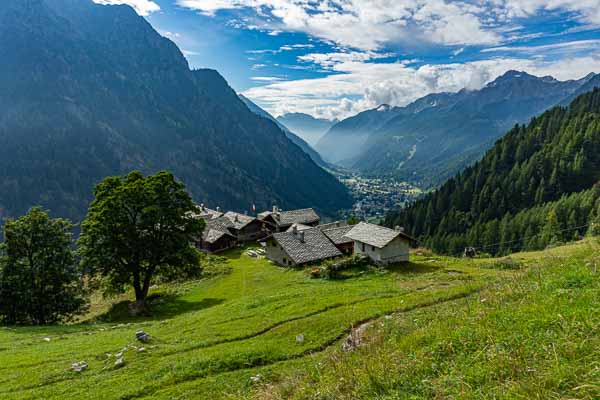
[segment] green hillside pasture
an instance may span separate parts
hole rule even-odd
[[[237,251],[227,255],[230,274],[185,284],[180,287],[157,287],[154,292],[166,294],[155,300],[153,317],[109,322],[89,322],[66,326],[0,328],[0,399],[62,398],[77,395],[90,399],[157,398],[186,398],[220,397],[238,397],[251,389],[249,377],[255,367],[275,365],[288,360],[312,360],[320,356],[347,334],[352,327],[364,321],[397,311],[418,309],[470,295],[498,279],[511,276],[516,272],[478,268],[478,262],[436,257],[416,257],[414,262],[385,271],[353,272],[338,280],[311,279],[305,271],[280,268],[263,259],[256,260]],[[146,345],[135,342],[135,331],[142,329],[153,337],[152,343]],[[71,362],[86,361],[90,368],[80,373],[70,371]],[[116,369],[114,363],[118,352],[123,352],[124,365]]]

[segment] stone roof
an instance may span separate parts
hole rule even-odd
[[[355,241],[361,242],[378,248],[382,248],[386,246],[395,239],[400,236],[401,236],[407,240],[412,240],[409,236],[400,231],[391,229],[377,225],[362,222],[353,227],[346,235],[349,238]]]
[[[309,229],[313,229],[313,227],[301,224],[295,223],[287,229],[287,232],[293,232],[294,228],[298,229],[297,230],[297,231],[301,231]]]
[[[283,249],[295,264],[299,265],[335,257],[341,256],[341,253],[325,235],[320,229],[314,228],[295,233],[291,232],[274,233],[273,238]],[[304,235],[304,240],[301,239]]]
[[[352,242],[353,240],[345,235],[351,230],[352,230],[353,226],[347,225],[346,226],[336,227],[322,230],[322,226],[317,227],[336,245],[339,245]]]
[[[309,224],[314,223],[320,221],[319,215],[311,207],[306,209],[302,209],[286,211],[282,211],[275,213],[270,214],[278,225],[284,227],[289,226],[295,223],[300,224]]]
[[[329,229],[335,228],[348,226],[348,225],[347,221],[338,221],[330,223],[317,225],[319,226],[317,227],[323,231]]]
[[[240,230],[255,220],[255,218],[250,216],[230,211],[226,213],[223,217],[224,218],[231,222],[228,227],[236,230]]]
[[[206,220],[206,225],[204,230],[202,234],[202,240],[208,243],[214,243],[220,239],[224,236],[229,236],[233,238],[234,236],[229,233],[226,222],[228,220],[222,217],[213,219],[209,220]]]
[[[218,218],[224,215],[222,212],[215,210],[202,206],[197,206],[197,212],[193,213],[193,217],[200,218],[207,220],[211,219]]]

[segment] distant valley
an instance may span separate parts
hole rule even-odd
[[[339,121],[335,120],[319,119],[307,114],[301,113],[288,113],[277,117],[277,121],[301,137],[312,146],[315,146],[331,127]]]
[[[567,104],[578,95],[600,85],[600,76],[591,74],[579,80],[561,82],[551,77],[536,77],[523,72],[509,71],[480,90],[430,94],[404,107],[394,107],[383,105],[375,109],[366,111],[337,123],[319,140],[315,147],[326,161],[348,168],[364,176],[393,178],[400,182],[405,181],[425,189],[438,186],[452,176],[477,160],[508,130],[516,124],[528,122],[531,118],[556,105]]]

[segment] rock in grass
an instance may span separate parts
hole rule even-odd
[[[143,331],[137,331],[136,334],[136,339],[141,342],[143,343],[147,343],[151,341],[151,339],[150,335]]]
[[[304,334],[300,334],[296,336],[296,342],[299,343],[303,343],[304,341]]]
[[[250,377],[250,381],[253,383],[257,383],[261,381],[262,377],[259,373],[258,375],[252,376]]]
[[[124,366],[125,364],[124,359],[122,357],[118,357],[115,361],[114,366],[116,368],[120,368]]]
[[[78,372],[79,373],[87,369],[88,367],[88,366],[87,362],[83,361],[78,362],[72,363],[71,368],[74,372]]]

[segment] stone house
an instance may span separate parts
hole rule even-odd
[[[307,264],[341,256],[342,254],[324,233],[319,228],[313,228],[301,230],[292,228],[290,231],[275,233],[266,240],[266,251],[268,259],[277,264],[284,266],[301,266]]]
[[[299,224],[312,227],[317,226],[320,222],[320,218],[313,208],[285,211],[280,211],[277,207],[273,207],[273,211],[269,211],[258,214],[258,219],[265,224],[265,228],[274,233],[277,232],[284,232],[295,224]]]
[[[224,224],[232,235],[236,238],[239,243],[242,243],[256,241],[261,239],[268,235],[268,231],[265,231],[263,223],[256,218],[235,212],[227,212],[218,220],[222,220]]]
[[[198,248],[203,251],[209,253],[218,253],[234,247],[237,242],[236,238],[232,235],[224,224],[218,219],[209,220],[205,220],[205,227],[201,238],[197,244]]]
[[[354,241],[354,253],[367,256],[378,265],[386,265],[401,262],[405,262],[409,261],[409,254],[410,244],[415,241],[399,228],[395,229],[391,229],[377,225],[361,222],[344,235]]]
[[[354,241],[350,238],[345,235],[354,227],[344,223],[337,222],[331,224],[319,225],[318,227],[336,247],[344,255],[352,255],[354,252]]]

